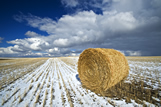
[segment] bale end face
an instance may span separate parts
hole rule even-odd
[[[115,85],[128,76],[129,72],[129,68],[128,63],[124,55],[120,52],[113,49],[96,48],[96,49],[89,48],[89,49],[84,50],[80,55],[78,62],[78,70],[79,76],[83,86],[84,86],[92,91],[93,91],[96,93],[100,93],[100,94],[105,91],[109,88]]]

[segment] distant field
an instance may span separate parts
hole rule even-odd
[[[107,90],[104,96],[100,96],[94,93],[87,89],[83,88],[80,82],[76,78],[76,74],[78,74],[77,69],[77,65],[78,57],[72,57],[50,58],[24,58],[8,59],[0,58],[0,106],[8,107],[12,106],[13,107],[46,107],[59,107],[63,106],[72,107],[89,107],[122,106],[161,106],[161,56],[157,57],[127,57],[129,63],[130,69],[129,75],[126,80],[121,82],[115,86]]]

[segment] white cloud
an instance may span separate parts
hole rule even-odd
[[[129,56],[141,56],[142,55],[140,51],[126,51]]]
[[[138,23],[136,18],[134,17],[132,12],[120,12],[120,13],[116,11],[110,12],[105,11],[103,16],[97,18],[99,18],[98,22],[99,21],[98,23],[100,24],[99,26],[103,29],[113,31],[111,32],[125,31],[134,29],[137,25],[137,23]]]
[[[62,38],[56,40],[52,43],[56,46],[63,47],[67,46],[69,42],[68,39],[60,39]]]
[[[41,47],[39,47],[40,43],[41,42],[35,42],[31,44],[30,47],[32,50],[41,50]]]
[[[30,37],[34,37],[43,36],[39,34],[38,34],[35,32],[31,31],[27,31],[25,34],[26,36]]]
[[[36,55],[40,56],[44,55],[41,53],[35,53]]]
[[[13,48],[14,47],[10,46],[6,48],[0,48],[0,53],[3,54],[16,54],[19,53],[12,50]]]
[[[38,53],[29,52],[21,55],[18,56],[29,57],[39,57],[46,56],[47,55],[48,57],[47,53],[42,53],[36,52]]]
[[[142,52],[139,50],[142,50],[152,52],[153,47],[150,51],[145,46],[152,46],[158,48],[161,42],[155,42],[160,40],[161,15],[157,14],[161,8],[160,4],[159,6],[160,1],[156,0],[151,0],[153,1],[148,0],[149,2],[142,0],[103,0],[102,2],[98,2],[95,0],[92,2],[90,2],[90,5],[94,6],[94,2],[96,7],[102,6],[102,14],[97,14],[93,11],[80,11],[75,13],[71,15],[65,15],[56,21],[52,19],[47,17],[43,18],[29,14],[25,15],[21,13],[21,15],[15,15],[14,19],[20,22],[27,21],[27,24],[32,27],[37,28],[42,31],[48,32],[48,36],[44,36],[37,33],[33,31],[28,31],[24,34],[31,38],[18,39],[6,42],[12,44],[15,46],[6,48],[1,48],[0,53],[11,53],[18,52],[24,54],[23,52],[27,52],[28,55],[37,55],[30,51],[36,51],[45,52],[47,53],[42,55],[56,56],[67,55],[77,55],[76,50],[74,54],[71,50],[74,49],[81,49],[78,51],[91,47],[99,47],[114,48],[129,54],[130,55],[142,55]],[[78,0],[72,0],[68,1],[62,0],[62,3],[67,6],[72,7],[78,6],[81,2]],[[154,45],[148,45],[150,44],[152,36],[153,38],[157,37],[152,41],[155,41]],[[130,51],[125,52],[129,49]]]
[[[71,56],[78,56],[74,53],[71,53]]]
[[[134,17],[132,12],[119,12],[115,11],[111,12],[104,12],[103,15],[98,15],[96,14],[92,11],[84,11],[80,12],[76,13],[78,14],[70,15],[65,15],[59,19],[57,23],[51,19],[49,18],[41,18],[36,16],[30,15],[28,17],[26,16],[22,16],[28,23],[30,26],[39,28],[40,30],[45,31],[49,34],[49,41],[46,37],[47,42],[53,40],[54,45],[58,46],[59,44],[62,48],[63,46],[65,47],[72,44],[79,44],[85,42],[90,42],[100,40],[100,38],[104,38],[107,31],[108,31],[111,33],[113,33],[121,31],[125,31],[134,29],[137,25],[137,19]],[[31,37],[34,36],[38,36],[40,35],[36,33],[31,31],[29,31],[25,34]]]
[[[55,48],[49,49],[48,52],[51,53],[57,52],[57,53],[61,51],[56,47]]]
[[[8,43],[18,45],[22,47],[23,47],[24,50],[42,50],[41,46],[42,48],[42,44],[44,48],[45,47],[49,46],[49,43],[43,40],[43,38],[26,38],[24,39],[18,39],[10,41],[8,41]]]
[[[67,7],[76,7],[78,4],[78,0],[61,0],[62,4],[66,6]]]
[[[12,51],[21,52],[25,51],[22,49],[20,49],[22,48],[18,45],[14,45],[12,49]]]

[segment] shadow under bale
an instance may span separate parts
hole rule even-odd
[[[130,82],[132,83],[127,83],[123,81],[120,82],[114,86],[110,88],[106,91],[104,92],[104,96],[112,98],[118,100],[125,99],[126,103],[130,103],[131,101],[131,99],[140,104],[145,105],[147,105],[143,102],[146,101],[155,105],[156,106],[161,106],[161,102],[158,101],[154,98],[160,99],[161,97],[159,94],[159,93],[161,90],[161,89],[153,89],[149,84],[148,86],[145,82],[141,81],[138,82],[134,80],[134,81]]]
[[[78,74],[76,74],[76,78],[80,83],[81,81]]]

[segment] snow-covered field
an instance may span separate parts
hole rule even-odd
[[[117,93],[119,92],[115,92],[116,96],[114,97],[104,96],[100,96],[94,93],[89,90],[82,87],[81,83],[77,80],[76,75],[78,74],[77,69],[77,65],[78,57],[66,57],[62,58],[50,58],[45,62],[41,64],[36,68],[17,79],[13,83],[3,84],[6,86],[0,89],[0,106],[5,107],[63,107],[61,106],[70,107],[95,107],[126,106],[126,107],[133,106],[141,106],[145,105],[150,106],[161,106],[160,101],[161,103],[161,86],[160,82],[161,78],[161,58],[153,60],[133,60],[133,58],[128,58],[130,68],[130,72],[122,87],[126,85],[130,89],[119,88],[120,91],[123,96],[119,97],[116,95],[121,95]],[[16,68],[12,71],[10,69],[10,75],[13,74],[12,72],[18,71],[17,73],[22,72],[19,68]],[[10,63],[0,64],[0,68],[9,65]],[[140,94],[137,93],[137,92],[141,90],[143,94],[141,94],[144,98],[140,98]],[[4,73],[0,78],[1,82],[4,75]],[[130,90],[128,89],[133,90],[126,93],[124,91]],[[131,101],[126,101],[128,97]],[[131,96],[134,95],[134,98],[128,96]],[[40,62],[44,62],[41,59]],[[149,94],[147,95],[147,89]],[[140,86],[142,88],[137,88]],[[149,98],[144,97],[146,96]],[[13,63],[15,62],[10,62]]]

